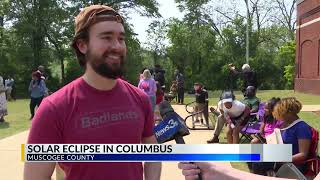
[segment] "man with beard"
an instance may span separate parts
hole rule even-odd
[[[75,36],[72,45],[76,52],[79,63],[85,70],[84,75],[70,83],[52,95],[44,99],[33,120],[28,140],[28,143],[33,144],[49,143],[54,144],[122,144],[157,143],[153,130],[154,125],[153,114],[149,100],[146,94],[134,86],[118,78],[122,75],[127,50],[125,40],[124,22],[121,16],[111,8],[103,5],[93,5],[83,9],[75,19]],[[155,163],[147,162],[143,164],[139,162],[127,162],[113,163],[58,163],[65,173],[65,179],[69,180],[88,179],[111,179],[142,180],[144,176],[148,180],[159,180],[161,171],[161,163]],[[26,180],[50,179],[55,167],[55,163],[43,163],[25,163],[24,178]]]

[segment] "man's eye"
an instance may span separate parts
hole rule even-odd
[[[119,40],[121,41],[125,41],[125,37],[120,37]]]
[[[101,38],[104,39],[109,40],[113,38],[109,36],[105,36]]]

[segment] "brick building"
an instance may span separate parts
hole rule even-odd
[[[296,40],[297,44],[296,49],[296,61],[295,84],[295,90],[301,92],[316,94],[320,95],[320,32],[320,0],[297,0],[297,21]]]

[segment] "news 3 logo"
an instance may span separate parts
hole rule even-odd
[[[170,116],[161,121],[154,129],[156,137],[158,141],[159,142],[163,142],[173,137],[173,136],[179,129],[179,121],[176,116],[172,115],[174,116]]]

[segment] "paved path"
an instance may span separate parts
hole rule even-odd
[[[23,162],[21,162],[21,153],[20,155],[21,144],[25,143],[28,135],[28,131],[25,131],[16,135],[0,140],[0,171],[1,179],[16,180],[21,180],[23,176]],[[180,170],[177,169],[177,163],[170,162],[172,163],[163,163],[162,176],[162,180],[166,180],[170,179],[177,180],[181,180],[184,178],[181,174]],[[186,144],[205,144],[206,140],[212,136],[212,131],[191,131],[191,134],[185,137]],[[320,111],[320,105],[304,105],[302,111]],[[183,117],[186,117],[187,114],[183,106],[175,105],[173,106],[177,113]],[[230,166],[229,162],[225,164]],[[173,141],[169,143],[174,143]]]
[[[303,105],[302,110],[302,111],[311,112],[320,111],[320,105]]]

